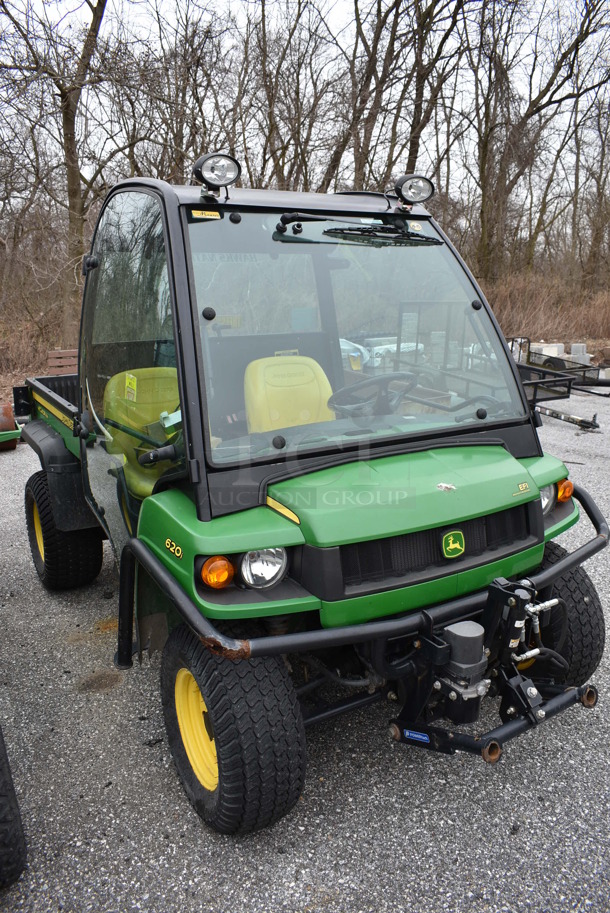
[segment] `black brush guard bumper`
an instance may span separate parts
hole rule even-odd
[[[133,538],[126,543],[121,556],[117,666],[122,669],[132,667],[135,572],[137,562],[147,571],[187,624],[211,652],[235,660],[259,656],[295,653],[398,637],[421,635],[431,636],[436,628],[467,618],[476,619],[483,612],[488,596],[485,590],[398,617],[348,626],[240,640],[223,635],[200,611],[166,568],[141,541]],[[543,590],[558,578],[604,548],[608,542],[608,524],[590,495],[583,489],[575,487],[573,495],[583,508],[595,528],[596,536],[551,566],[527,578],[537,592]]]

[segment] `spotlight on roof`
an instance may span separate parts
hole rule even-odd
[[[395,185],[395,192],[401,201],[409,205],[425,202],[433,196],[435,191],[434,185],[430,179],[420,175],[404,175],[399,178]]]
[[[217,192],[223,187],[228,187],[239,179],[241,172],[241,166],[234,157],[224,153],[208,153],[199,157],[193,167],[193,177],[210,191]]]

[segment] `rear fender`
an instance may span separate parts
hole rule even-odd
[[[25,425],[22,430],[22,439],[32,447],[39,457],[42,468],[46,471],[54,521],[58,530],[67,531],[99,527],[98,522],[85,499],[80,461],[69,452],[61,435],[42,420],[34,420]]]

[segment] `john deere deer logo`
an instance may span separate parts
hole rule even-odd
[[[465,542],[463,533],[459,530],[454,530],[444,534],[442,541],[442,548],[444,557],[449,559],[461,556],[465,550]]]

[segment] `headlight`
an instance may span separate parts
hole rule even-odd
[[[546,516],[552,511],[555,506],[557,489],[555,484],[545,486],[540,489],[540,493],[543,515]]]
[[[271,548],[246,552],[242,558],[240,568],[243,581],[250,587],[260,589],[267,588],[279,583],[286,571],[287,565],[287,555],[284,548]]]

